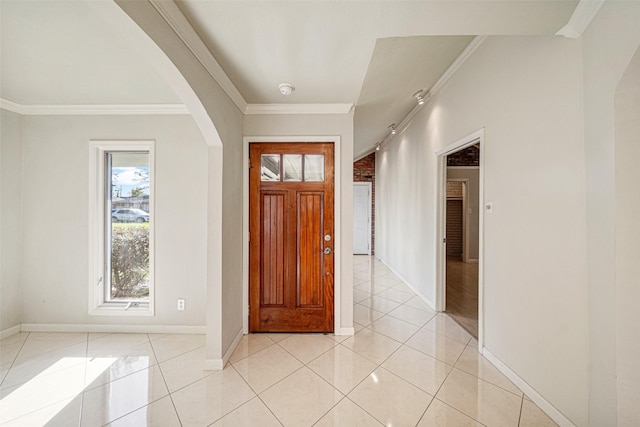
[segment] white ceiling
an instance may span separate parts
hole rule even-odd
[[[402,120],[416,104],[412,94],[419,89],[428,90],[476,35],[553,35],[566,24],[576,6],[576,1],[537,0],[533,1],[512,0],[338,1],[252,1],[182,0],[178,5],[244,98],[250,104],[277,103],[355,103],[355,155],[364,154],[388,134],[388,124]],[[170,104],[180,102],[169,86],[140,53],[149,48],[150,42],[113,1],[22,1],[0,0],[2,23],[1,80],[0,97],[22,104]],[[297,87],[289,98],[279,94],[278,83],[291,82]]]
[[[5,99],[23,105],[150,104],[173,104],[181,102],[169,85],[144,59],[140,52],[149,47],[150,42],[124,12],[113,1],[22,1],[0,0],[1,29],[0,96]]]

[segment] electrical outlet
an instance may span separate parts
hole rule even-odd
[[[185,299],[178,299],[177,302],[177,309],[178,311],[182,311],[185,310]]]

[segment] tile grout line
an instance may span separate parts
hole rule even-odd
[[[81,395],[80,393],[81,399],[79,415],[78,423],[78,427],[82,427],[82,422],[84,407],[84,395],[86,391],[88,384],[86,384],[87,381],[88,359],[89,335],[87,332],[86,336],[85,359],[85,367],[83,379],[83,387]]]
[[[455,366],[464,352],[464,348],[463,350],[458,356],[453,364],[448,366],[451,366],[451,368],[438,388],[438,390],[434,393],[432,398],[419,419],[418,418],[418,425],[421,419],[422,421],[422,419],[435,399],[440,390],[448,378],[455,368]],[[402,343],[401,342],[401,346],[388,356],[376,369],[381,368],[386,370],[382,365],[401,349],[402,347],[406,345],[406,343],[430,322],[437,317],[438,313],[433,314],[428,321],[424,323],[421,327]],[[370,329],[371,331],[376,332],[376,331],[370,328],[371,325],[377,321],[387,316],[393,317],[388,313],[384,313],[381,317],[370,323],[369,325],[365,326],[366,329]],[[436,331],[430,331],[436,334],[444,336],[448,338],[453,339],[447,335],[441,334]],[[409,382],[389,371],[392,374],[409,384],[414,385]],[[394,309],[394,310],[400,307],[405,305],[408,300],[407,300]],[[465,350],[471,340],[471,338],[469,338],[465,344]],[[393,338],[379,332],[377,332],[384,336],[387,336],[388,338],[393,339],[397,342],[400,342]],[[473,421],[478,421],[473,418],[474,417],[468,417],[475,420]],[[363,379],[358,385],[364,381],[364,379]],[[440,359],[434,358],[435,360],[439,360]],[[422,390],[420,387],[416,387],[421,390]],[[466,416],[469,416],[467,415],[461,412],[463,414]],[[370,309],[374,310],[376,309],[371,308]],[[408,346],[407,347],[411,348],[413,347]],[[444,363],[448,365],[448,363],[444,362]],[[477,377],[477,378],[481,380],[481,378]],[[454,341],[458,341],[456,340],[454,338]],[[383,297],[381,296],[381,298],[385,298]],[[411,322],[407,322],[405,323],[409,323]],[[456,409],[459,412],[458,410]]]
[[[148,342],[152,350],[158,369],[159,370],[166,388],[168,393],[168,396],[171,402],[180,426],[184,425],[183,424],[176,406],[173,398],[172,393],[168,385],[161,367],[160,362],[156,354],[155,349],[149,336],[149,334],[146,334]],[[146,406],[148,406],[156,401],[147,404]],[[158,401],[162,399],[162,398],[155,400]],[[151,369],[151,365],[150,367],[146,369]]]
[[[282,422],[271,409],[256,391],[240,373],[231,362],[230,367],[233,369],[252,391],[257,399],[262,403],[273,416],[276,421],[282,426],[285,426]],[[252,398],[246,402],[224,415],[220,418],[214,422],[214,423],[225,417],[227,415],[252,400]],[[286,378],[303,367],[300,367],[290,374],[285,377]],[[263,392],[269,389],[279,382],[278,382],[267,388]]]
[[[345,394],[345,398],[348,398],[351,402],[357,406],[374,419],[384,425],[384,422],[381,421],[376,417],[348,396],[351,393],[367,379],[372,373],[381,368],[384,369],[401,380],[415,387],[424,392],[422,389],[414,385],[390,371],[383,367],[382,365],[403,347],[405,343],[400,343],[400,346],[396,349],[380,363],[368,374],[353,387],[351,389],[348,393]],[[375,364],[376,363],[362,355],[351,349],[346,346],[344,347],[358,355]],[[362,329],[370,329],[372,332],[377,333],[366,326]],[[412,336],[418,332],[416,331]],[[393,339],[389,337],[389,339]],[[407,338],[410,339],[411,337]],[[395,340],[394,341],[399,342]]]
[[[2,385],[11,371],[20,353],[24,347],[28,338],[30,337],[31,333],[32,332],[27,332],[27,335],[20,346],[20,347],[13,358],[7,372],[0,382],[0,386]]]
[[[141,372],[145,370],[150,370],[152,367],[157,366],[162,378],[166,388],[168,394],[150,402],[140,407],[134,409],[116,418],[107,422],[104,426],[106,426],[116,421],[128,416],[137,411],[161,400],[166,397],[170,397],[172,404],[174,403],[171,397],[171,392],[170,392],[162,371],[160,367],[159,361],[158,363],[128,374],[114,380],[101,385],[91,389],[87,391],[93,390],[111,383]],[[173,404],[173,406],[177,417],[180,424],[182,427],[182,423],[178,414],[177,410]],[[148,334],[138,334],[141,335],[146,335],[148,344],[149,343],[150,345],[151,341]],[[156,361],[158,360],[156,356],[152,344],[151,347]]]
[[[518,427],[520,426],[522,419],[522,414],[524,403],[524,393],[522,397],[521,404],[519,414],[518,423]]]
[[[459,367],[453,366],[457,369],[478,379],[494,386],[502,390],[512,394],[518,397],[524,397],[524,393],[521,389],[522,396],[520,396],[516,393],[501,386],[493,382],[486,379],[480,377]],[[481,357],[497,370],[497,368],[492,363],[482,356],[482,354],[472,347],[472,349],[478,353],[479,357]],[[463,351],[463,354],[466,349],[471,344],[468,344]],[[499,370],[500,375],[505,376]],[[519,388],[515,385],[514,383],[514,387]],[[505,377],[507,380],[509,379]]]

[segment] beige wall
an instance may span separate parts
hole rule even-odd
[[[339,136],[341,145],[340,158],[341,163],[339,166],[341,175],[340,198],[340,247],[336,249],[336,255],[340,257],[341,263],[341,269],[339,273],[341,282],[341,308],[340,315],[342,328],[353,328],[352,310],[353,298],[352,243],[353,237],[353,135],[353,114],[329,114],[327,115],[246,115],[244,123],[244,132],[246,136]]]
[[[638,258],[640,239],[640,192],[637,184],[640,180],[640,92],[640,49],[638,49],[624,75],[616,93],[615,103],[616,221],[616,323],[617,344],[616,349],[617,371],[617,404],[618,426],[636,426],[640,421],[640,391],[637,387],[640,383],[640,373],[637,364],[640,359],[640,333],[637,328],[640,323],[640,266]]]
[[[634,53],[640,44],[640,2],[606,1],[582,37],[583,52],[584,108],[584,130],[586,165],[587,224],[589,319],[590,391],[589,421],[592,426],[609,425],[616,419],[617,409],[616,386],[616,340],[626,340],[625,336],[616,336],[616,318],[613,314],[616,309],[616,214],[615,115],[614,102],[617,86]]]
[[[20,280],[21,273],[22,229],[22,153],[23,149],[22,136],[22,116],[0,108],[0,331],[13,327],[21,323],[22,302],[22,290]]]
[[[581,42],[554,37],[489,37],[455,73],[444,90],[416,115],[411,126],[378,153],[376,178],[378,189],[376,209],[379,215],[376,253],[432,302],[435,298],[436,198],[436,151],[481,128],[485,128],[484,157],[484,200],[493,202],[494,212],[484,216],[484,344],[488,350],[578,426],[587,424],[588,369],[586,258],[585,191],[582,127]],[[527,167],[522,167],[522,152],[527,152]]]
[[[23,235],[23,254],[21,280],[24,296],[22,323],[173,325],[205,325],[206,267],[206,200],[202,196],[206,191],[207,166],[206,159],[206,145],[191,116],[25,116],[23,120],[24,165],[22,217],[25,225]],[[155,263],[156,315],[152,317],[88,316],[88,271],[89,143],[91,139],[106,140],[155,140]],[[176,311],[176,298],[186,298],[186,311]]]

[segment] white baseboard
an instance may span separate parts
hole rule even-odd
[[[341,327],[334,332],[335,335],[340,336],[352,336],[355,334],[355,330],[354,327]]]
[[[21,329],[20,325],[16,325],[14,326],[0,331],[0,339],[4,339],[9,337],[21,331]]]
[[[223,370],[224,366],[223,359],[206,359],[204,365],[204,370]]]
[[[485,347],[481,351],[482,355],[487,359],[501,372],[522,391],[540,408],[561,427],[575,427],[575,425],[555,407],[543,397],[524,380],[515,373]]]
[[[392,267],[387,264],[385,260],[376,256],[377,259],[379,260],[400,279],[401,279],[403,283],[409,287],[414,293],[434,311],[436,311],[434,302],[423,294],[423,293],[417,290],[411,283]]]
[[[223,370],[228,361],[239,344],[240,341],[245,334],[243,328],[241,328],[231,344],[221,359],[205,359],[205,370]]]
[[[24,332],[64,332],[97,333],[153,333],[160,334],[164,333],[173,334],[206,334],[206,326],[191,326],[169,325],[136,325],[96,324],[22,324],[19,329]]]

